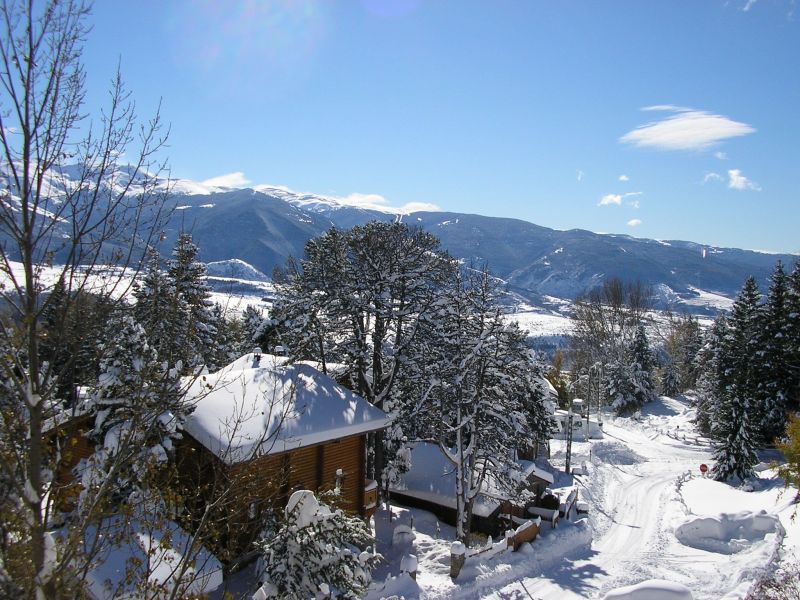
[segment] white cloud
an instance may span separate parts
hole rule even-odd
[[[726,152],[718,151],[714,153],[715,157],[720,160],[727,160],[728,157]]]
[[[406,213],[421,211],[439,211],[440,207],[436,204],[423,202],[410,202],[398,207],[391,207],[389,201],[381,195],[377,194],[352,193],[344,197],[334,197],[335,200],[342,204],[355,207],[366,209]]]
[[[628,182],[630,179],[627,175],[623,174],[619,176],[618,180],[621,182]]]
[[[747,13],[752,7],[752,6],[756,4],[757,0],[747,0],[746,4],[745,5],[742,10]]]
[[[643,222],[639,219],[632,219],[627,222],[627,225],[631,227],[635,227],[641,225],[642,223]]]
[[[597,206],[616,205],[621,205],[622,201],[622,195],[616,194],[607,194],[603,196]]]
[[[418,212],[430,212],[432,211],[437,212],[442,209],[437,205],[432,203],[420,202],[410,202],[401,206],[398,210],[405,213]]]
[[[724,178],[716,172],[707,172],[704,177],[702,183],[705,184],[710,182],[723,181]]]
[[[582,170],[578,170],[577,173],[577,180],[578,182],[582,181],[583,178],[585,174]]]
[[[635,209],[639,209],[640,207],[640,201],[638,200],[634,200],[627,203],[627,204]]]
[[[657,111],[675,113],[663,119],[642,125],[622,136],[619,142],[632,144],[638,147],[650,147],[663,150],[702,150],[729,138],[746,135],[757,131],[751,125],[731,120],[727,117],[704,111],[670,105],[657,105],[643,108],[644,111]]]
[[[728,180],[728,187],[732,189],[741,190],[761,191],[761,187],[756,183],[750,180],[745,176],[741,172],[739,169],[732,169],[728,171],[729,182]]]
[[[234,188],[239,188],[247,186],[250,182],[241,171],[235,172],[215,177],[202,181],[201,184],[207,186],[225,187]]]

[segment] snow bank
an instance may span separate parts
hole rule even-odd
[[[592,445],[591,450],[593,457],[601,462],[619,465],[631,465],[645,462],[646,459],[634,451],[628,446],[618,442],[612,442],[597,442]]]
[[[783,528],[778,518],[762,510],[758,512],[745,511],[731,514],[723,513],[717,516],[691,517],[676,527],[675,534],[678,540],[685,545],[698,549],[727,554],[738,552],[747,547],[754,541],[762,539],[769,533],[783,534]]]
[[[168,597],[177,588],[177,597],[200,596],[212,592],[222,584],[222,566],[214,556],[174,522],[166,521],[155,524],[137,519],[125,519],[119,515],[105,519],[99,527],[91,526],[87,530],[85,539],[86,549],[99,548],[85,579],[90,597],[96,600],[127,599],[133,600],[143,597],[143,585],[154,598]]]
[[[634,585],[618,588],[607,593],[602,600],[693,600],[693,596],[690,590],[683,585],[659,579],[653,579]]]

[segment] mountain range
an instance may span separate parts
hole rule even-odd
[[[652,286],[661,306],[678,306],[693,312],[714,312],[721,300],[733,298],[749,275],[754,275],[764,291],[777,259],[790,267],[799,257],[786,254],[778,255],[733,248],[722,248],[693,242],[637,238],[626,235],[600,234],[580,229],[556,230],[520,220],[450,212],[414,212],[406,214],[358,207],[327,196],[297,193],[272,185],[238,190],[182,180],[159,183],[168,192],[167,203],[174,211],[162,236],[160,251],[167,256],[181,230],[191,232],[205,262],[241,260],[268,276],[291,256],[302,257],[305,242],[332,227],[347,228],[373,220],[389,221],[400,220],[433,233],[453,256],[477,264],[487,264],[492,272],[507,283],[507,288],[534,305],[547,305],[551,297],[569,299],[613,276],[628,281],[639,280]],[[59,194],[69,187],[71,170],[67,169],[49,184],[53,207],[57,205]],[[130,181],[123,169],[109,185],[122,186]],[[262,276],[252,272],[248,277],[258,280]]]

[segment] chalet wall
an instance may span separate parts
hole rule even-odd
[[[340,495],[334,504],[350,512],[363,515],[364,475],[364,436],[355,436],[275,455],[269,455],[228,466],[190,436],[184,433],[184,439],[178,447],[178,465],[187,495],[186,508],[190,518],[196,522],[207,504],[215,502],[219,505],[214,517],[218,524],[212,535],[204,540],[224,560],[229,561],[250,551],[263,526],[265,513],[271,509],[284,506],[290,494],[297,489],[307,489],[319,492],[333,490],[339,481]],[[190,496],[193,488],[195,496],[193,501]],[[337,477],[337,470],[341,470],[342,477]]]

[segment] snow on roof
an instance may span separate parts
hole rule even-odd
[[[284,365],[285,359],[264,354],[260,355],[248,354],[215,373],[203,375],[191,383],[186,396],[196,407],[186,420],[185,431],[230,465],[260,455],[273,454],[381,429],[392,422],[389,416],[309,365],[300,364]]]
[[[546,481],[551,484],[554,482],[554,478],[553,474],[539,467],[533,462],[522,460],[517,460],[524,469],[524,477],[528,478],[531,474],[538,478]]]
[[[402,475],[397,483],[390,487],[391,491],[451,508],[456,508],[456,500],[455,496],[456,484],[455,466],[445,457],[438,445],[431,443],[421,443],[411,444],[411,469]],[[473,513],[480,517],[489,517],[500,505],[500,501],[496,496],[501,496],[497,490],[484,489],[475,499]]]
[[[100,541],[99,550],[86,577],[86,581],[90,597],[96,600],[109,600],[113,599],[131,600],[143,597],[141,587],[146,576],[148,589],[153,592],[157,590],[163,593],[153,597],[168,597],[177,586],[179,592],[176,597],[193,597],[208,594],[219,587],[223,580],[222,565],[212,554],[172,521],[161,521],[156,525],[136,519],[127,520],[120,516],[114,516],[102,521],[99,531],[93,525],[86,532],[87,547],[92,546],[96,540]],[[191,564],[182,565],[186,551],[194,541],[195,546],[189,557]]]
[[[539,380],[546,394],[558,398],[558,393],[556,389],[550,381],[545,377],[541,377]]]

